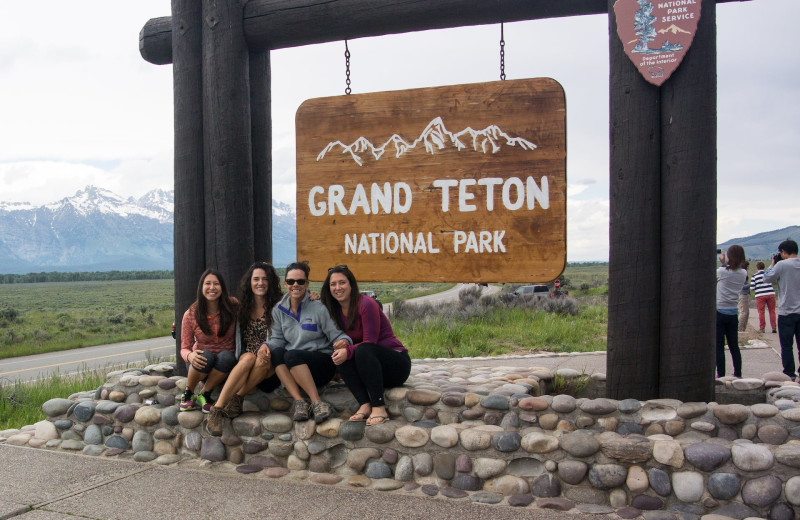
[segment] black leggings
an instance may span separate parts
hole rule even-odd
[[[328,383],[334,376],[336,369],[336,365],[334,364],[330,353],[316,351],[296,350],[287,350],[283,347],[278,347],[270,350],[272,364],[275,368],[281,365],[285,365],[290,369],[296,366],[303,365],[307,365],[310,371],[316,386],[321,387]]]
[[[400,352],[370,343],[362,343],[356,347],[353,357],[339,366],[339,372],[360,406],[369,402],[373,407],[384,406],[384,388],[390,388],[402,385],[409,377],[411,366],[411,360],[408,352]]]

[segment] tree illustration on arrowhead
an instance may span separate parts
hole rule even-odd
[[[633,52],[649,52],[648,43],[657,37],[657,32],[652,24],[658,18],[652,14],[653,6],[648,0],[636,0],[640,8],[634,15],[634,22],[635,34],[639,36],[639,40],[633,50]]]

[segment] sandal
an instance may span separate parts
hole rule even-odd
[[[349,418],[349,421],[354,422],[364,422],[368,419],[370,412],[357,412]]]
[[[382,424],[388,421],[389,417],[388,416],[380,415],[376,415],[374,416],[370,416],[366,421],[366,425],[368,426]]]

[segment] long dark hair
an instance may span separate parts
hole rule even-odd
[[[240,281],[239,285],[240,305],[238,319],[241,328],[244,329],[250,320],[251,313],[256,303],[254,294],[252,290],[251,281],[255,270],[260,269],[265,270],[267,281],[267,291],[265,297],[265,319],[268,330],[271,331],[272,321],[272,317],[271,313],[272,309],[281,299],[283,295],[280,280],[274,267],[269,263],[258,261],[251,265]]]
[[[205,335],[211,335],[212,333],[208,320],[208,301],[202,293],[203,285],[207,276],[212,275],[216,276],[220,283],[221,293],[219,300],[220,325],[217,337],[223,337],[235,320],[237,311],[237,307],[235,303],[231,301],[227,286],[221,273],[214,269],[208,269],[202,273],[199,281],[196,296],[196,300],[193,304],[195,317],[196,322]]]
[[[728,270],[735,270],[744,267],[746,261],[744,249],[741,245],[735,244],[729,247],[727,251]]]
[[[358,307],[361,296],[356,279],[347,266],[342,266],[331,267],[321,289],[321,300],[340,330],[345,331],[354,327],[358,314]],[[343,274],[347,279],[351,287],[351,292],[349,305],[347,311],[347,318],[348,322],[346,325],[342,319],[341,304],[333,296],[330,289],[330,282],[331,276],[336,273]]]

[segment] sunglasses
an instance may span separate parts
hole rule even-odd
[[[328,270],[329,273],[337,269],[348,269],[348,266],[346,265],[336,265],[338,266],[330,267]]]
[[[285,283],[289,286],[291,286],[295,284],[302,286],[306,284],[307,283],[307,279],[291,279],[287,278],[286,280],[285,278]]]

